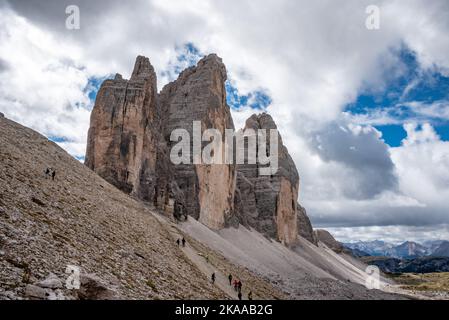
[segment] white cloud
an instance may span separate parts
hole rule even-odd
[[[335,237],[338,241],[345,242],[353,242],[355,239],[363,241],[383,240],[397,245],[403,243],[405,239],[422,243],[426,241],[433,240],[449,239],[449,225],[444,225],[415,227],[405,226],[379,226],[365,227],[343,228],[327,228]]]
[[[60,136],[78,143],[85,143],[90,113],[87,109],[90,102],[83,90],[87,83],[87,75],[75,62],[77,57],[78,49],[34,27],[25,20],[6,10],[0,10],[0,57],[7,64],[8,68],[0,73],[0,109],[10,118],[35,129],[49,136]]]
[[[425,123],[421,125],[421,129],[419,131],[417,123],[406,123],[403,127],[407,134],[407,138],[402,141],[403,146],[409,146],[415,144],[427,143],[427,144],[438,141],[440,139],[438,135],[433,128],[429,123]]]
[[[449,196],[449,142],[441,141],[435,133],[433,127],[427,124],[423,126],[421,130],[417,130],[416,126],[412,124],[406,124],[404,127],[408,134],[401,147],[391,149],[392,159],[396,166],[400,180],[399,178],[400,189],[406,194],[429,206],[429,216],[436,215],[443,219],[449,220],[449,215],[447,209],[447,200]]]

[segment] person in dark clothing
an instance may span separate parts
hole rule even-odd
[[[248,300],[253,300],[252,296],[252,292],[251,290],[248,294]]]
[[[47,167],[45,171],[45,177],[47,180],[50,175],[50,168]]]
[[[180,244],[180,239],[178,238],[176,242],[179,248]]]
[[[238,299],[241,300],[242,300],[242,294],[240,290],[238,293]]]
[[[233,283],[234,287],[234,290],[237,291],[238,287],[238,282],[236,278]]]
[[[212,273],[211,279],[213,284],[215,283],[215,273],[216,272]]]
[[[55,169],[54,171],[53,169],[52,176],[52,180],[54,181],[56,173]]]
[[[238,284],[238,291],[241,292],[242,288],[242,283],[239,279]]]
[[[230,273],[228,277],[229,281],[229,285],[232,286],[232,278],[233,278],[231,274]]]
[[[185,247],[185,245],[186,241],[184,237],[182,239],[182,246]]]

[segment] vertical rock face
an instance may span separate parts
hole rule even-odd
[[[127,193],[131,193],[146,201],[151,201],[169,214],[189,214],[211,228],[221,229],[234,211],[235,165],[220,165],[190,164],[172,165],[169,158],[170,142],[170,133],[175,129],[186,129],[192,138],[193,121],[201,122],[202,130],[214,128],[220,131],[224,140],[225,130],[234,128],[229,108],[226,104],[226,93],[225,88],[226,70],[220,58],[215,55],[210,55],[200,60],[196,67],[189,68],[182,72],[177,80],[165,86],[159,96],[157,93],[155,72],[148,59],[143,57],[138,57],[130,80],[125,80],[118,74],[114,80],[105,80],[99,92],[91,117],[86,158],[86,165],[111,183]]]
[[[158,124],[156,120],[158,114],[156,97],[157,93],[155,72],[148,59],[139,56],[136,61],[131,80],[124,80],[118,73],[114,80],[106,80],[102,85],[98,93],[91,117],[85,164],[115,186],[129,193],[137,193],[140,187],[140,175],[143,163],[153,174],[156,166],[156,135]]]
[[[226,103],[226,92],[225,88],[226,74],[226,69],[220,58],[212,54],[199,61],[198,66],[189,68],[182,72],[177,80],[165,86],[160,95],[161,104],[163,109],[165,128],[165,139],[169,141],[171,132],[178,128],[186,129],[193,139],[193,121],[201,121],[201,132],[210,128],[218,129],[221,133],[223,142],[225,137],[225,129],[234,129],[233,123],[229,108]],[[226,222],[232,214],[234,209],[235,165],[217,164],[212,165],[198,164],[182,164],[174,167],[175,178],[180,188],[190,197],[186,197],[185,205],[187,213],[211,228],[218,229],[223,228]],[[194,163],[193,156],[190,161]],[[224,160],[224,148],[222,156]]]
[[[313,236],[309,220],[303,209],[297,205],[299,178],[295,165],[278,135],[278,172],[270,176],[260,175],[257,164],[206,164],[195,156],[192,139],[196,136],[200,141],[200,152],[215,139],[220,139],[225,142],[225,129],[234,129],[230,110],[226,103],[226,68],[218,56],[212,54],[200,60],[197,65],[184,70],[174,82],[168,83],[158,95],[156,84],[156,74],[148,59],[140,56],[136,60],[131,78],[127,81],[117,74],[114,80],[106,80],[99,91],[91,117],[86,158],[86,165],[118,188],[145,201],[153,203],[168,215],[178,217],[190,215],[212,229],[220,229],[227,226],[242,224],[253,227],[259,231],[288,245],[295,244],[299,233],[312,242]],[[171,133],[176,129],[184,129],[190,134],[190,162],[174,165],[170,159],[170,150],[178,141],[170,142]],[[273,119],[266,113],[250,117],[246,123],[246,129],[277,129]],[[222,135],[201,143],[201,135],[207,129],[217,129]],[[214,150],[224,160],[226,145],[220,150]],[[193,122],[201,123],[201,129],[194,130]]]
[[[270,237],[275,238],[288,245],[296,243],[298,232],[297,219],[297,202],[299,183],[299,176],[293,161],[284,145],[279,134],[278,139],[278,172],[274,175],[269,176],[259,175],[259,164],[248,164],[245,157],[245,164],[237,165],[237,187],[236,206],[238,215],[242,223],[250,226]],[[253,129],[256,134],[258,129],[268,130],[277,128],[272,118],[268,114],[264,113],[263,114],[251,116],[246,122],[245,129]],[[269,138],[267,142],[269,145]]]

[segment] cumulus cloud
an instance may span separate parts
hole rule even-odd
[[[406,228],[399,226],[378,226],[366,227],[344,228],[327,228],[334,235],[336,239],[342,242],[352,242],[356,239],[363,241],[373,241],[373,235],[376,235],[377,239],[381,239],[384,241],[398,245],[404,242],[404,239],[411,239],[419,243],[423,243],[430,240],[436,240],[447,239],[447,235],[449,232],[449,225],[448,225],[406,227]]]
[[[404,126],[408,134],[401,147],[391,149],[392,157],[398,171],[400,189],[405,193],[425,204],[428,210],[422,213],[427,217],[436,217],[429,221],[436,220],[449,220],[447,204],[447,198],[449,195],[449,142],[441,141],[430,124],[424,125],[420,130],[416,125],[410,124]]]
[[[407,134],[407,138],[402,141],[404,146],[409,146],[414,144],[425,143],[429,144],[430,143],[438,141],[440,139],[434,129],[429,123],[425,123],[422,125],[420,130],[418,130],[418,125],[415,123],[404,123],[404,129]]]
[[[241,96],[261,91],[270,99],[266,110],[271,113],[298,167],[301,177],[300,201],[307,207],[313,222],[322,226],[344,226],[411,225],[416,223],[436,224],[446,220],[444,198],[448,186],[442,175],[447,173],[447,147],[428,126],[406,127],[408,138],[399,148],[389,148],[381,139],[380,133],[372,127],[377,123],[401,123],[389,110],[377,108],[369,115],[341,115],[344,107],[355,100],[361,91],[381,92],[388,89],[389,81],[405,72],[397,53],[404,46],[415,53],[421,69],[431,68],[445,75],[449,71],[448,1],[401,0],[389,1],[306,1],[268,0],[255,4],[253,0],[227,1],[136,0],[125,6],[122,1],[48,0],[31,5],[26,0],[0,1],[0,109],[8,116],[49,136],[65,137],[59,145],[80,158],[84,149],[92,104],[88,90],[90,78],[99,79],[116,72],[129,76],[135,58],[139,53],[149,56],[158,73],[158,88],[173,79],[179,64],[173,65],[181,46],[191,42],[202,53],[216,52],[223,58],[233,85]],[[70,4],[79,5],[81,12],[81,30],[65,30],[65,7]],[[377,4],[381,10],[381,29],[372,31],[365,29],[366,5]],[[445,116],[448,105],[443,101],[438,105],[410,105],[418,112]],[[242,127],[249,116],[258,111],[247,106],[231,110],[237,127]],[[412,82],[402,94],[406,97],[417,84]],[[423,123],[413,118],[410,123]],[[393,106],[396,113],[401,106]]]
[[[83,91],[88,81],[87,76],[71,56],[65,53],[69,51],[76,54],[77,50],[70,45],[54,38],[50,35],[32,26],[24,19],[18,17],[12,12],[1,10],[0,15],[0,56],[6,67],[0,74],[0,109],[9,117],[41,132],[49,136],[59,136],[74,142],[85,144],[90,113],[88,109],[90,101]],[[85,152],[78,148],[76,155],[81,155]]]
[[[316,152],[324,162],[332,162],[341,167],[340,173],[341,178],[337,180],[342,182],[338,189],[342,192],[341,196],[351,199],[370,199],[385,191],[394,190],[396,186],[395,168],[390,156],[387,145],[380,139],[380,134],[374,127],[339,123],[333,122],[319,132],[314,133],[310,141],[310,148]]]

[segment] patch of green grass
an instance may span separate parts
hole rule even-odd
[[[425,274],[407,273],[401,274],[399,275],[395,274],[390,276],[400,285],[405,289],[409,290],[424,291],[438,291],[449,292],[449,272],[442,272],[440,273],[429,273]]]

